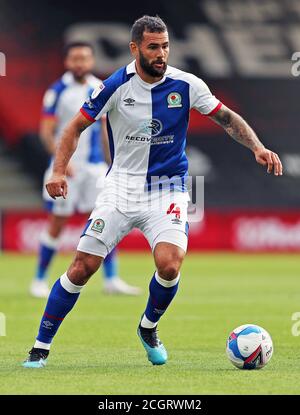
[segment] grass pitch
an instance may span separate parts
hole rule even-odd
[[[53,344],[46,368],[38,370],[23,369],[21,364],[34,341],[45,301],[33,299],[27,294],[36,259],[32,256],[5,255],[0,256],[0,311],[6,315],[6,336],[0,337],[0,394],[234,394],[300,394],[300,337],[292,336],[292,314],[300,310],[300,297],[299,258],[295,255],[277,255],[189,254],[184,264],[178,294],[159,324],[160,336],[169,352],[169,361],[165,366],[153,367],[147,360],[144,351],[136,334],[136,328],[147,299],[148,283],[153,271],[152,257],[145,254],[120,254],[120,274],[129,282],[143,287],[145,293],[140,297],[122,297],[104,296],[101,292],[102,282],[99,273],[88,283],[75,307],[61,326]],[[254,323],[262,326],[271,333],[274,344],[274,355],[268,366],[259,371],[242,371],[232,366],[225,354],[225,341],[231,330],[244,323]],[[50,273],[52,283],[64,272],[70,261],[70,257],[60,256],[55,259]]]

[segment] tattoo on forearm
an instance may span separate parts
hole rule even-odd
[[[79,134],[80,134],[91,124],[86,123],[88,124],[82,125],[79,129]]]
[[[226,132],[236,141],[252,150],[254,150],[259,147],[263,147],[263,145],[253,130],[241,116],[232,111],[227,108],[220,110],[213,118],[219,125],[223,127]]]

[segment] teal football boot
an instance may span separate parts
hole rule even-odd
[[[36,348],[32,348],[27,359],[21,365],[25,368],[41,368],[45,367],[47,362],[47,358],[49,354],[48,350]]]
[[[154,365],[162,365],[166,363],[168,357],[167,352],[164,346],[158,337],[157,332],[157,326],[151,329],[141,327],[139,324],[137,331],[137,333],[147,353],[148,360]]]

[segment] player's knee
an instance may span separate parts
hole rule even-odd
[[[181,262],[179,261],[174,261],[176,262],[161,264],[161,265],[157,267],[158,275],[162,278],[166,280],[170,281],[174,279],[178,276],[180,268]]]
[[[99,258],[92,256],[77,257],[74,260],[68,271],[68,276],[71,282],[76,285],[84,285],[92,275],[96,272],[99,267],[101,262]]]
[[[162,246],[157,250],[155,252],[155,261],[157,269],[158,275],[162,278],[170,281],[174,279],[178,276],[185,254],[183,250],[177,249],[164,249],[164,246]]]

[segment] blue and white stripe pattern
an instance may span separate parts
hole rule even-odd
[[[182,180],[187,174],[188,164],[185,152],[186,140],[190,109],[194,108],[206,115],[210,115],[219,109],[221,104],[212,94],[206,84],[200,79],[195,76],[172,67],[168,66],[164,77],[158,82],[150,84],[143,81],[136,72],[135,61],[118,70],[97,88],[81,108],[81,112],[90,120],[98,120],[103,114],[107,113],[109,139],[113,162],[107,177],[112,184],[122,173],[135,178],[142,178],[148,185],[153,177],[177,177]]]
[[[44,95],[42,112],[44,116],[56,117],[56,129],[55,136],[57,140],[60,139],[63,130],[70,121],[78,112],[84,101],[89,97],[92,91],[102,82],[92,75],[87,75],[85,83],[78,83],[70,72],[66,72],[60,79],[51,85]],[[77,149],[72,158],[72,162],[76,164],[93,163],[98,163],[104,160],[101,144],[101,139],[100,120],[89,128],[82,132]]]

